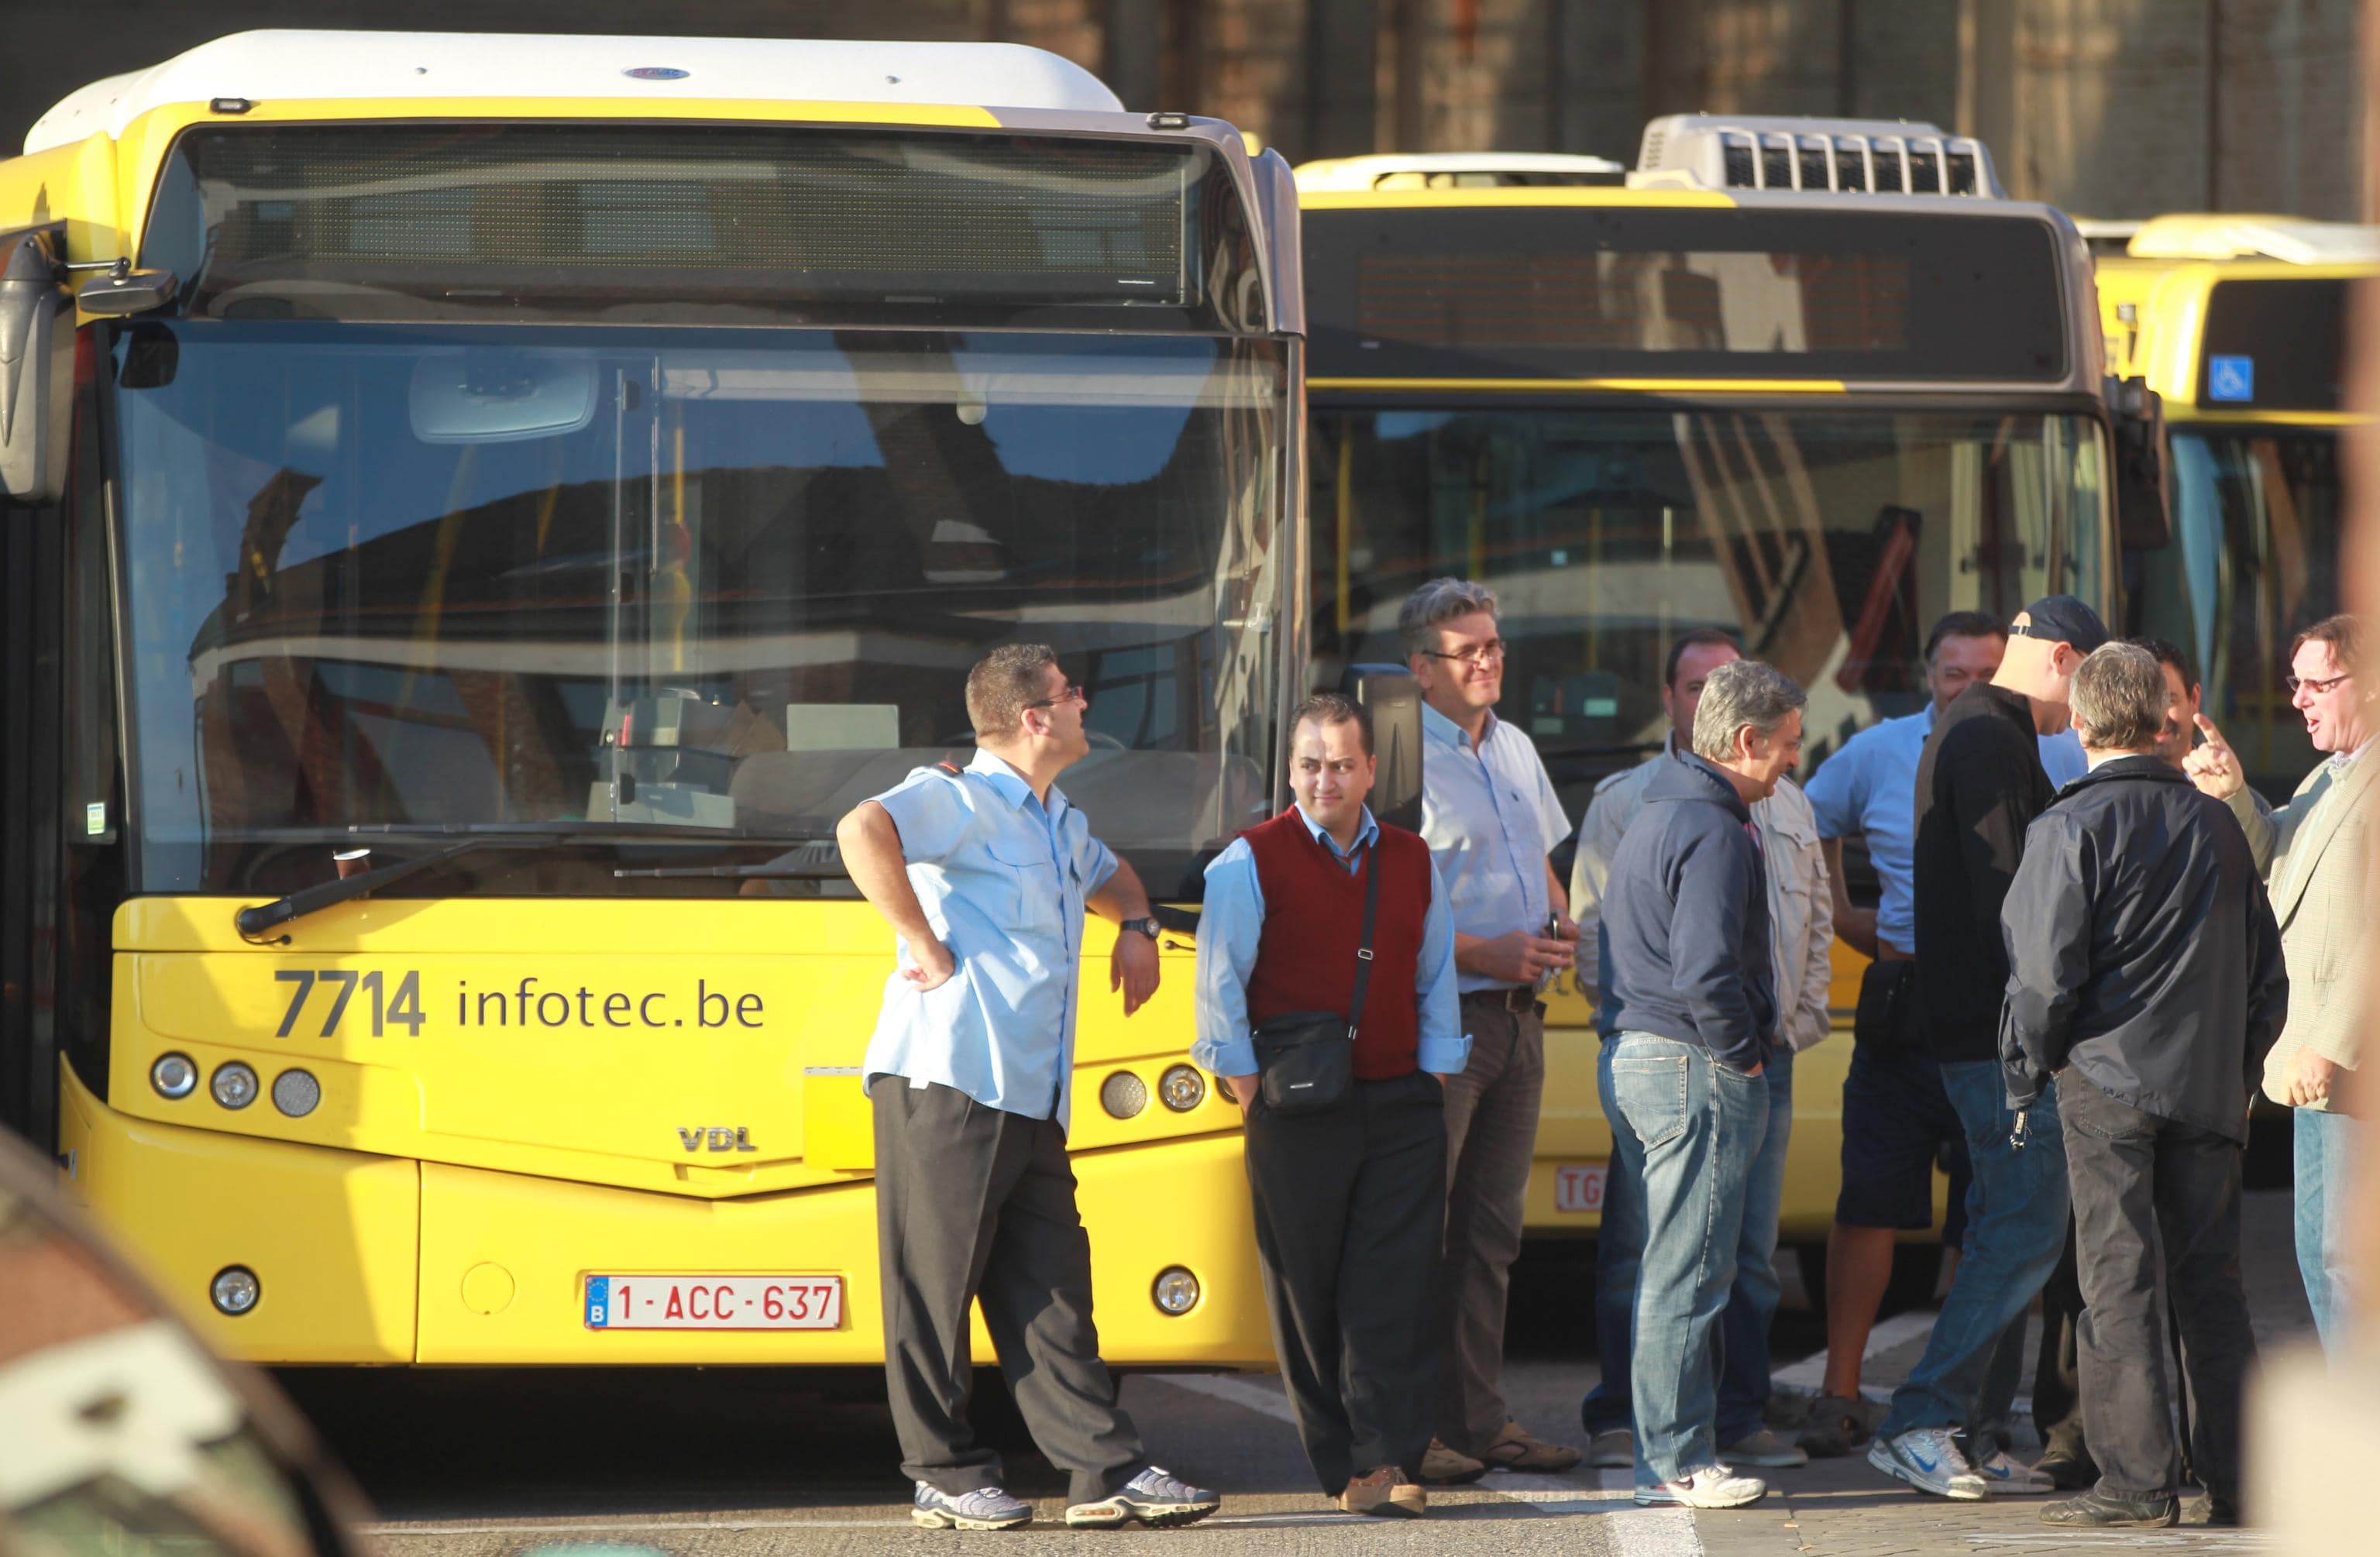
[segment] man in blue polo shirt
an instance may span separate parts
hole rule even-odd
[[[1844,1455],[1866,1438],[1883,1414],[1861,1396],[1861,1360],[1892,1271],[1896,1231],[1931,1225],[1933,1164],[1947,1152],[1950,1179],[1943,1241],[1955,1250],[1962,1237],[1969,1175],[1963,1135],[1923,1036],[1907,1018],[1907,985],[1915,942],[1912,890],[1915,779],[1925,742],[1939,712],[1972,683],[1991,679],[2008,645],[2004,623],[1982,612],[1952,612],[1934,624],[1923,656],[1929,704],[1916,713],[1884,721],[1857,734],[1821,764],[1803,790],[1816,816],[1832,884],[1836,934],[1874,960],[1864,979],[1842,1105],[1841,1186],[1827,1254],[1827,1372],[1800,1442],[1812,1455]],[[1876,907],[1853,906],[1845,887],[1841,839],[1863,834],[1881,891]],[[2085,771],[2079,742],[2071,732],[2037,737],[2042,763],[2054,784],[2061,786]]]
[[[920,1527],[1004,1530],[1028,1522],[1032,1508],[1003,1490],[999,1459],[967,1427],[969,1305],[979,1300],[1006,1379],[1038,1445],[1070,1475],[1069,1527],[1188,1524],[1216,1510],[1220,1499],[1149,1464],[1097,1348],[1088,1250],[1066,1148],[1079,954],[1086,906],[1121,924],[1110,979],[1130,1016],[1158,988],[1157,927],[1137,875],[1095,837],[1053,779],[1087,753],[1085,699],[1044,645],[996,649],[969,673],[965,699],[978,750],[967,768],[926,768],[844,817],[836,836],[854,883],[898,933],[897,960],[862,1067],[873,1107],[887,1391]]]

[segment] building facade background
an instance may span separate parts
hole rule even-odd
[[[1985,140],[2011,194],[2050,201],[2078,214],[2118,219],[2182,209],[2255,211],[2358,220],[2372,170],[2364,104],[2362,0],[684,0],[666,7],[617,0],[105,0],[72,6],[0,2],[0,145],[14,151],[32,119],[73,88],[247,27],[286,27],[1014,40],[1054,50],[1101,73],[1133,107],[1182,109],[1228,118],[1295,159],[1383,150],[1511,149],[1592,152],[1633,164],[1643,122],[1667,112],[1819,114],[1927,120]]]

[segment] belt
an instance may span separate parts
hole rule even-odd
[[[1460,1003],[1487,1004],[1516,1013],[1527,1013],[1533,1011],[1537,1003],[1537,993],[1534,987],[1506,987],[1465,991],[1460,995]]]

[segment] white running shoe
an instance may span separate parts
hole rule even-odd
[[[1998,1451],[1988,1459],[1973,1466],[1974,1471],[1981,1476],[1993,1494],[2029,1495],[2046,1495],[2058,1490],[2055,1481],[2048,1476],[2013,1458],[2003,1449]]]
[[[1879,1436],[1872,1442],[1867,1458],[1873,1466],[1925,1492],[1959,1501],[1980,1501],[1987,1495],[1987,1481],[1970,1466],[1947,1428],[1923,1428],[1905,1432],[1888,1441]]]
[[[1703,1509],[1725,1509],[1747,1506],[1762,1500],[1767,1490],[1765,1481],[1757,1478],[1736,1475],[1725,1466],[1714,1465],[1701,1468],[1681,1480],[1637,1487],[1633,1501],[1639,1505],[1677,1505]]]

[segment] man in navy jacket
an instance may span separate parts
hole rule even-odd
[[[1765,1131],[1768,1094],[1761,1077],[1779,1034],[1763,858],[1750,809],[1799,761],[1804,693],[1780,672],[1755,661],[1737,660],[1710,672],[1694,718],[1692,752],[1667,753],[1610,864],[1601,912],[1599,1027],[1612,1052],[1600,1077],[1627,1192],[1647,1236],[1638,1274],[1633,1357],[1637,1502],[1708,1508],[1745,1506],[1765,1495],[1765,1483],[1718,1463],[1715,1334],[1730,1289],[1753,1154]]]

